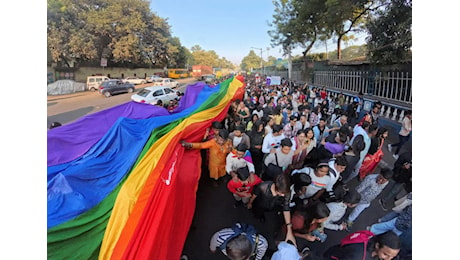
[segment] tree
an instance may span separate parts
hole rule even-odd
[[[261,60],[260,56],[259,56],[252,50],[250,50],[249,54],[243,58],[240,66],[243,71],[249,71],[254,68],[260,68]]]
[[[192,65],[205,65],[215,67],[219,67],[219,57],[215,51],[211,50],[212,51],[207,51],[203,49],[199,45],[195,45],[191,48],[193,59]]]
[[[369,35],[366,39],[368,47],[368,56],[370,61],[375,64],[385,64],[385,65],[403,62],[411,61],[411,56],[412,36],[411,32],[412,20],[412,0],[392,0],[387,8],[378,11],[373,19],[368,23],[367,28]]]
[[[338,38],[336,39],[337,47],[337,59],[341,60],[342,56],[341,47],[342,40],[350,40],[352,36],[346,36],[350,33],[363,31],[368,17],[372,12],[381,6],[380,1],[376,0],[328,0],[326,3],[327,14],[326,12],[326,31],[328,35],[334,35]]]
[[[286,54],[293,47],[300,46],[304,48],[303,55],[305,58],[316,42],[320,40],[324,42],[336,36],[337,50],[337,58],[341,60],[341,45],[342,41],[348,41],[353,39],[354,37],[351,33],[363,31],[364,27],[369,15],[382,5],[381,0],[278,0],[274,0],[275,11],[273,17],[274,19],[271,25],[274,29],[268,32],[271,37],[273,45],[281,46]]]
[[[96,58],[98,55],[96,47],[97,39],[94,35],[89,32],[89,26],[85,21],[83,2],[72,3],[71,1],[49,0],[47,3],[47,42],[51,57],[54,62],[63,62],[68,68],[76,61],[90,60]]]
[[[47,8],[48,15],[47,30],[48,46],[53,62],[61,62],[70,67],[72,63],[77,63],[85,61],[98,61],[102,58],[106,58],[113,64],[151,64],[166,63],[169,56],[180,51],[168,42],[171,36],[167,22],[149,11],[149,1],[139,0],[119,0],[115,1],[105,0],[49,0]]]

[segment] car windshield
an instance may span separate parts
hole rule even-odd
[[[145,89],[143,89],[139,91],[137,95],[144,97],[145,97],[152,91]]]
[[[155,79],[155,82],[160,82],[160,83],[164,80],[162,79]]]

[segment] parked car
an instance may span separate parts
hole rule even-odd
[[[104,81],[109,80],[109,78],[105,76],[88,76],[86,86],[87,84],[87,89],[91,91],[95,91],[98,90],[100,84]]]
[[[207,82],[205,83],[210,83],[216,79],[216,76],[213,74],[205,74],[207,75],[202,75],[201,78],[201,80]]]
[[[152,82],[154,83],[153,86],[167,86],[171,88],[175,88],[179,87],[179,82],[176,81],[172,79],[168,78],[158,78],[160,79],[156,79]]]
[[[162,78],[158,75],[152,75],[146,78],[146,80],[147,82],[152,83],[155,79],[159,79]]]
[[[122,80],[118,79],[113,79],[105,81],[104,81],[100,84],[99,89],[99,93],[107,97],[109,97],[113,95],[113,94],[124,93],[130,93],[134,92],[135,88],[136,87],[132,84],[127,82],[123,82]]]
[[[136,85],[141,84],[145,84],[147,81],[144,79],[143,79],[136,77],[127,77],[121,81],[126,82]]]
[[[136,102],[152,104],[152,105],[156,105],[157,101],[160,100],[165,104],[172,100],[176,99],[177,95],[175,91],[170,88],[166,86],[152,86],[150,87],[146,87],[142,89],[137,93],[131,96],[131,99]]]

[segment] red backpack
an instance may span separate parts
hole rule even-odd
[[[349,244],[362,243],[364,243],[364,249],[363,260],[367,259],[366,258],[366,254],[368,241],[372,238],[375,234],[370,231],[366,230],[361,230],[363,231],[357,231],[350,234],[345,237],[341,240],[340,246],[342,247]]]

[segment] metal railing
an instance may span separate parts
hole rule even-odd
[[[314,71],[314,85],[320,85],[326,87],[353,93],[358,93],[361,91],[366,94],[390,101],[406,103],[410,105],[412,104],[411,77],[410,73],[397,71],[385,72],[361,71]]]
[[[404,116],[404,111],[412,108],[411,76],[409,72],[402,72],[396,71],[386,72],[364,71],[314,71],[314,83],[310,86],[325,87],[335,98],[341,93],[345,95],[345,102],[350,104],[354,96],[361,92],[364,94],[364,101],[369,103],[364,109],[370,111],[372,103],[378,101],[382,102],[383,106],[381,110],[381,117],[401,122]]]

